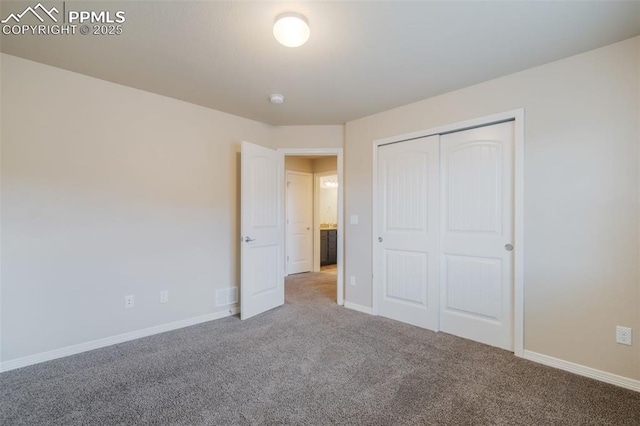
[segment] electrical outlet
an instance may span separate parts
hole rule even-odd
[[[135,306],[134,299],[134,295],[127,295],[129,296],[125,296],[125,308],[132,308]]]
[[[160,291],[160,303],[167,303],[169,299],[169,292],[166,290],[162,291]]]
[[[350,285],[352,286],[356,286],[356,280],[355,276],[350,276]]]
[[[616,326],[616,341],[618,344],[622,344],[631,346],[632,344],[632,329],[627,327],[620,326]]]

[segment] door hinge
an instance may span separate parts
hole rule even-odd
[[[287,261],[289,261],[289,256],[287,256]]]

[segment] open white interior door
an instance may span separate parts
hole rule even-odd
[[[281,214],[284,182],[278,154],[275,150],[269,149],[246,142],[242,142],[241,153],[241,294],[240,304],[242,320],[249,318],[284,304],[284,251],[282,221]]]

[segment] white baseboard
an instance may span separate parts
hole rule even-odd
[[[24,357],[6,361],[0,363],[0,372],[8,371],[47,361],[72,355],[121,343],[157,334],[182,328],[234,315],[239,312],[239,308],[236,306],[222,311],[151,327],[95,340],[40,353]]]
[[[370,307],[365,306],[346,301],[344,303],[344,307],[350,309],[371,315],[373,314],[372,308]]]
[[[523,354],[523,358],[535,362],[583,376],[598,380],[607,383],[635,391],[640,392],[640,380],[636,380],[610,373],[560,359],[530,351],[524,349]]]

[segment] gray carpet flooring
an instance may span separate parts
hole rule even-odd
[[[264,425],[287,424],[310,425],[340,424],[351,425],[552,425],[640,425],[640,394],[519,359],[505,351],[444,334],[438,334],[386,319],[362,314],[335,305],[335,275],[324,273],[295,275],[286,281],[286,305],[247,321],[231,317],[0,374],[0,425]]]

